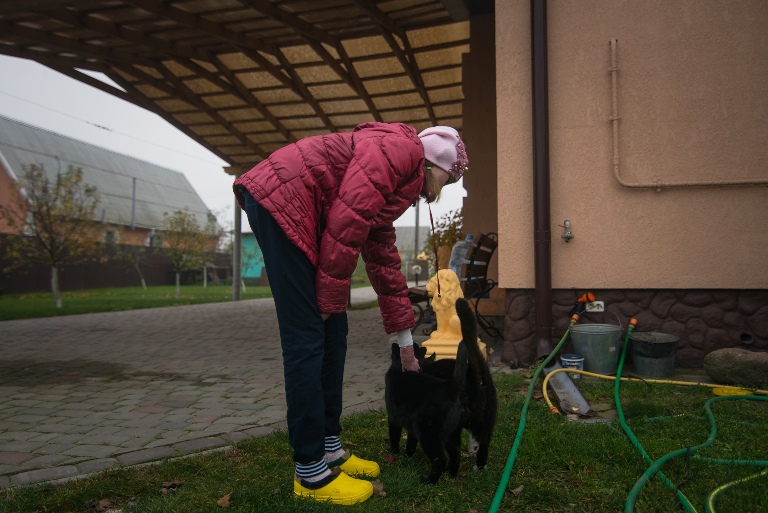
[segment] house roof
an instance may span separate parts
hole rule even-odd
[[[85,182],[97,187],[100,199],[95,219],[115,224],[130,226],[132,218],[134,178],[136,187],[135,202],[135,226],[145,228],[162,228],[164,214],[185,209],[194,214],[201,227],[206,225],[209,210],[182,173],[102,148],[53,132],[41,129],[0,115],[0,164],[10,167],[9,171],[17,177],[22,176],[24,166],[32,164],[41,165],[47,173],[53,174],[69,165],[82,168]]]
[[[469,15],[480,9],[492,12],[493,0],[75,0],[6,0],[0,4],[0,53],[30,59],[156,113],[230,164],[233,175],[246,170],[275,150],[305,136],[348,130],[365,121],[403,122],[420,129],[439,124],[462,128],[462,54],[469,51]],[[122,92],[79,71],[100,71],[121,86]]]
[[[412,253],[413,251],[416,233],[416,226],[396,226],[396,245],[400,253]],[[430,234],[430,227],[422,225],[418,229],[418,234],[419,238],[417,250],[417,254],[423,250]]]

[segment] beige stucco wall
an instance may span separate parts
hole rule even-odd
[[[616,181],[613,164],[610,39],[618,39],[619,174],[624,181],[640,183],[735,180],[768,180],[768,58],[768,3],[761,0],[731,2],[708,0],[549,0],[548,4],[552,263],[553,288],[768,288],[768,187],[721,188],[627,189]],[[499,277],[502,288],[529,288],[534,286],[532,206],[530,26],[529,0],[496,1],[498,140]],[[570,219],[575,238],[565,244],[559,224]]]

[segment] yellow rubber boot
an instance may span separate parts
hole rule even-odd
[[[347,474],[351,476],[374,478],[378,477],[380,473],[380,466],[375,462],[359,458],[347,451],[345,451],[345,455],[337,460],[328,463],[328,467],[333,468],[338,467]]]
[[[352,478],[337,468],[331,471],[331,475],[317,483],[308,483],[296,477],[294,479],[294,494],[299,497],[310,498],[320,502],[327,502],[340,505],[352,505],[363,502],[373,495],[373,485],[368,481]]]

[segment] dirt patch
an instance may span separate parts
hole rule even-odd
[[[167,374],[163,375],[159,373],[133,372],[126,365],[110,362],[82,359],[44,361],[26,359],[22,360],[0,360],[0,386],[25,386],[80,383],[86,381],[118,381],[131,379],[135,376],[149,376],[153,378],[161,377],[178,379],[179,375]],[[189,380],[194,382],[197,377]]]

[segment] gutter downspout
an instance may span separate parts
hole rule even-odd
[[[535,288],[535,316],[536,356],[537,360],[549,355],[553,348],[552,341],[552,305],[551,258],[549,154],[548,90],[547,19],[546,0],[531,0],[532,94],[533,162]]]

